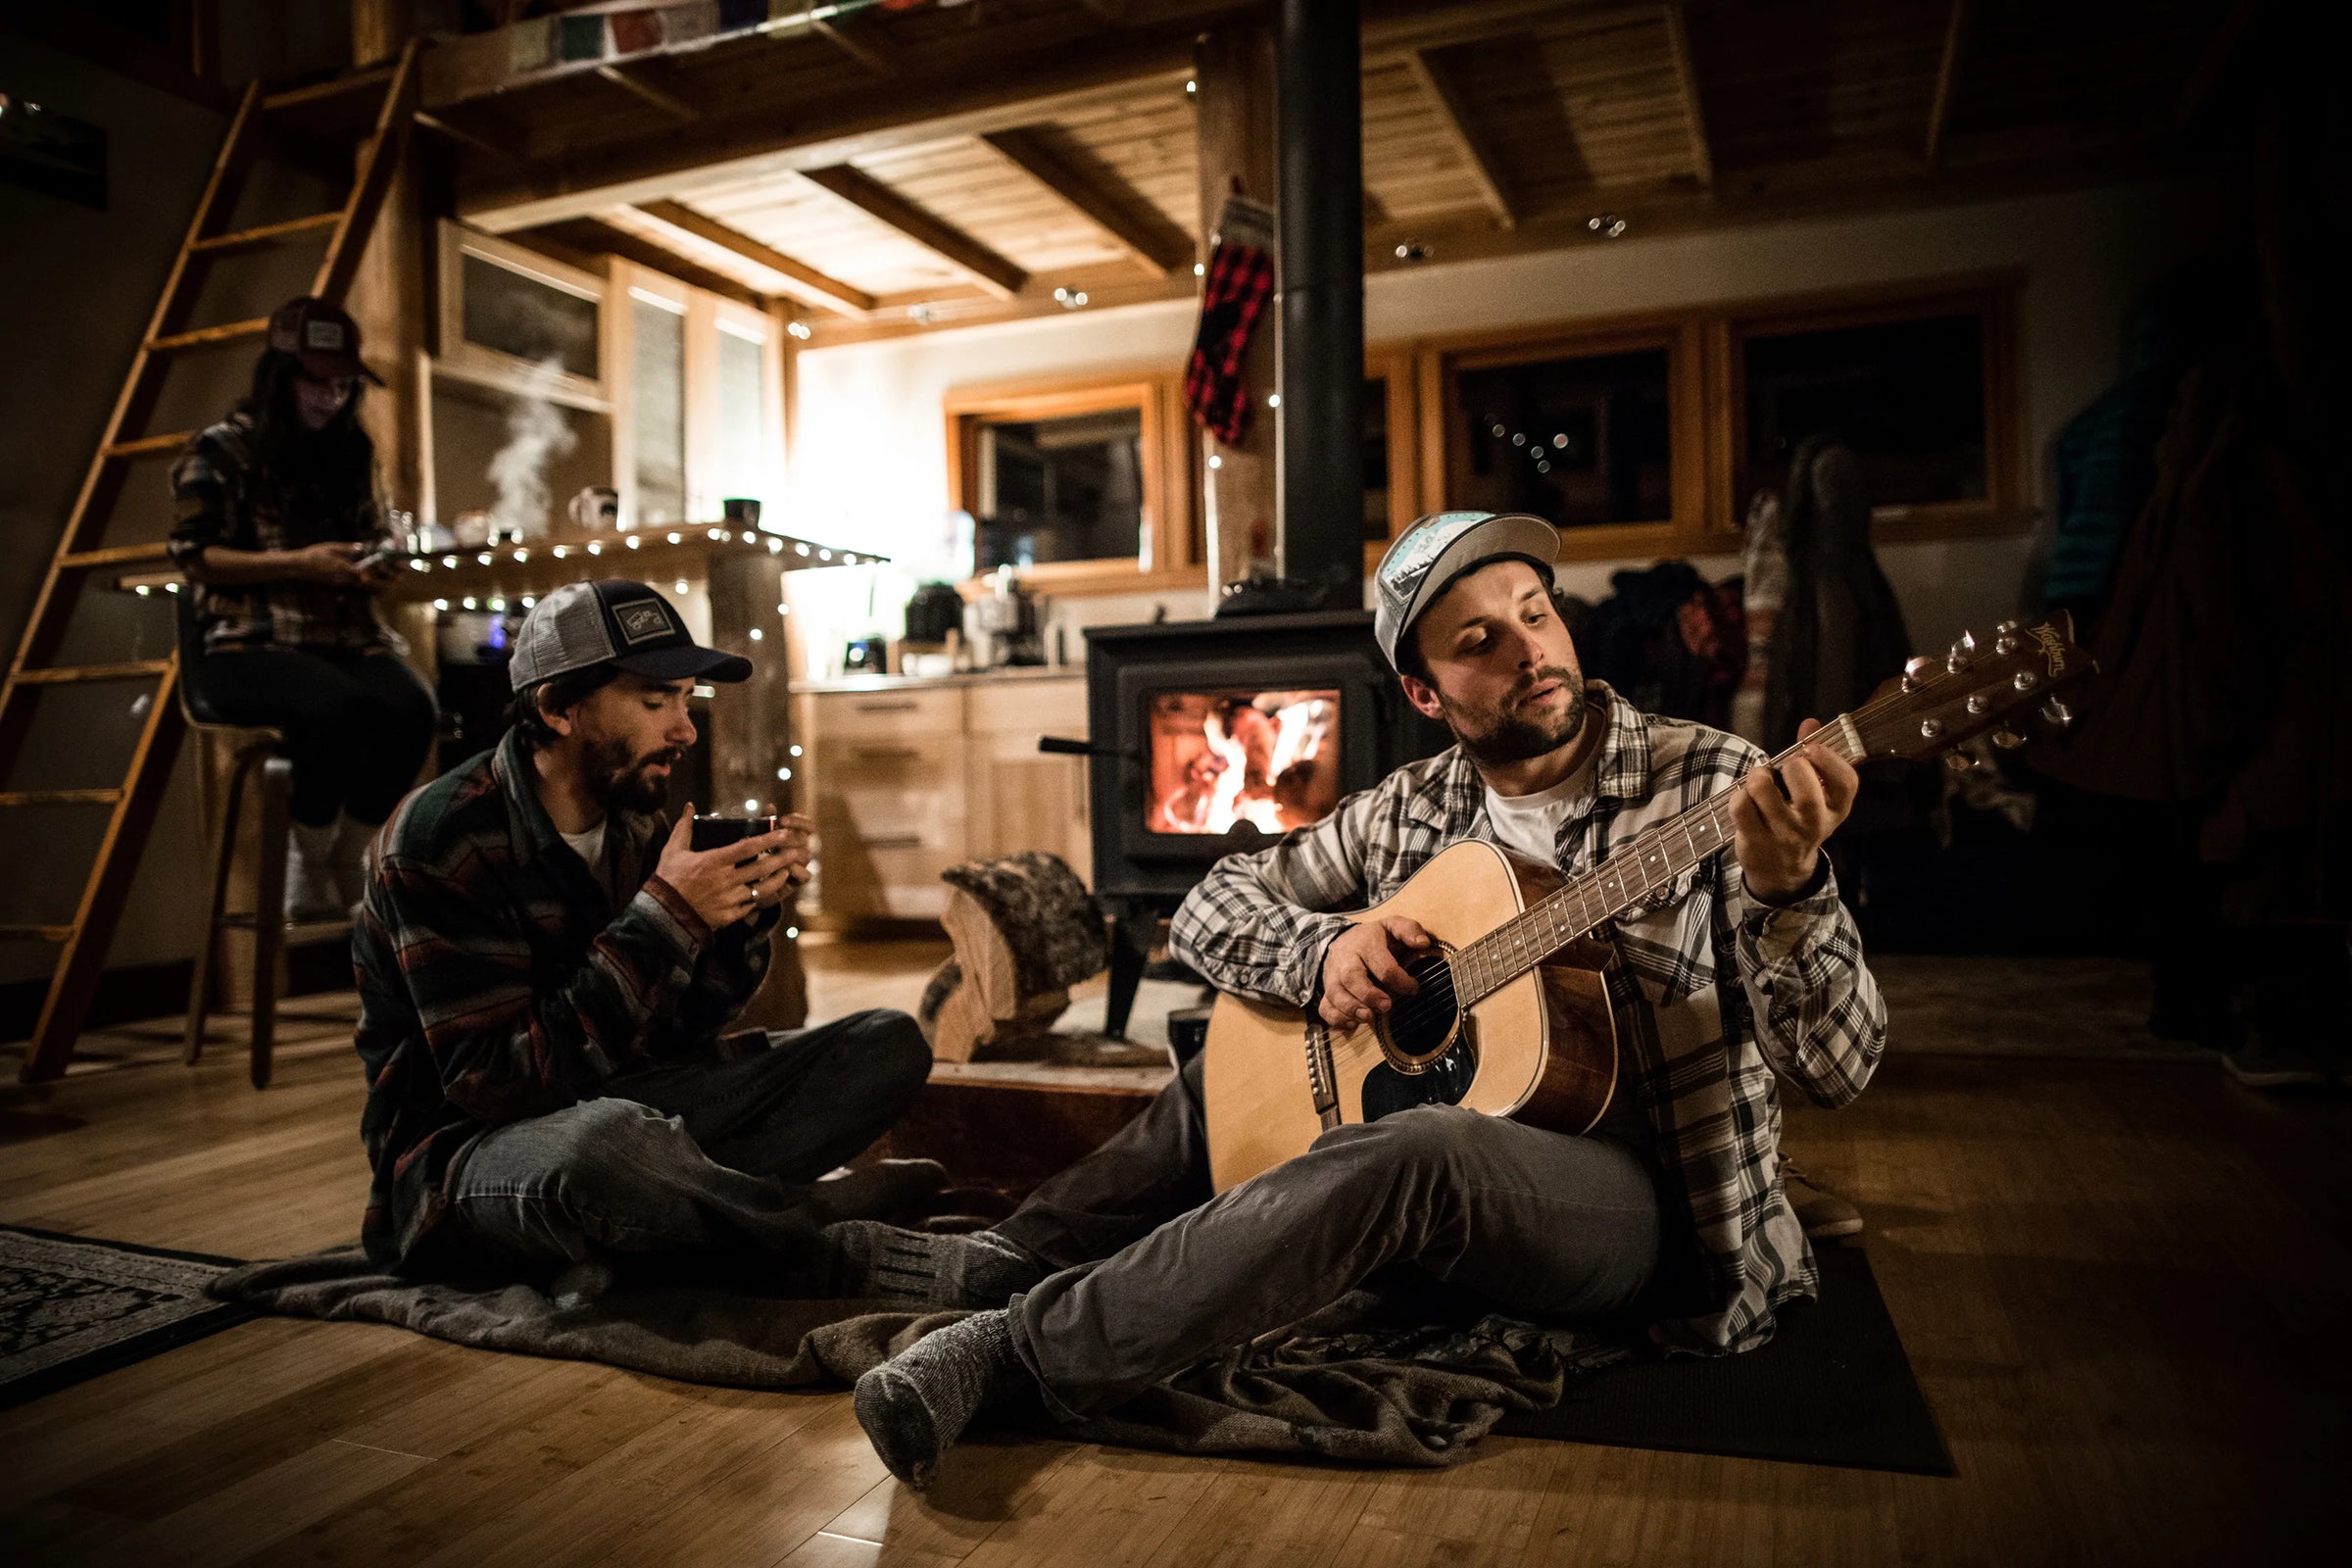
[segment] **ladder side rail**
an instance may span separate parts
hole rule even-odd
[[[358,270],[368,242],[399,166],[413,122],[418,89],[417,41],[412,40],[405,48],[380,106],[372,132],[366,142],[342,215],[314,282],[313,294],[339,305]]]

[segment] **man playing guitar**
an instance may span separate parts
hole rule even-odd
[[[1427,1104],[1325,1130],[1308,1151],[1213,1196],[1200,1058],[1105,1147],[1039,1189],[1012,1218],[977,1237],[932,1237],[854,1221],[824,1233],[838,1292],[978,1310],[865,1375],[857,1389],[857,1415],[893,1472],[918,1488],[981,1405],[1025,1391],[1065,1419],[1102,1410],[1172,1373],[1328,1304],[1384,1265],[1407,1262],[1527,1317],[1620,1322],[1673,1350],[1726,1354],[1765,1343],[1780,1305],[1817,1294],[1815,1262],[1783,1190],[1776,1073],[1825,1107],[1845,1104],[1867,1085],[1885,1046],[1885,1007],[1821,849],[1856,794],[1854,767],[1834,748],[1809,743],[1774,769],[1748,742],[1704,726],[1640,713],[1602,684],[1587,681],[1548,593],[1557,535],[1533,516],[1457,512],[1420,518],[1378,567],[1376,632],[1415,709],[1449,727],[1457,745],[1400,770],[1272,848],[1222,859],[1175,913],[1170,949],[1225,991],[1308,1009],[1335,1029],[1355,1029],[1409,1004],[1417,987],[1405,968],[1433,940],[1414,920],[1342,915],[1385,901],[1449,843],[1481,838],[1560,873],[1587,872],[1646,828],[1730,790],[1733,854],[1706,857],[1592,934],[1619,1044],[1615,1091],[1596,1124],[1574,1136],[1449,1104]]]

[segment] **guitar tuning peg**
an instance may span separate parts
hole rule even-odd
[[[1947,671],[1956,674],[1966,668],[1977,651],[1977,645],[1972,633],[1965,632],[1952,644],[1945,662]]]
[[[1905,664],[1902,679],[1902,689],[1907,692],[1917,691],[1932,677],[1936,667],[1935,662],[1926,656],[1920,656],[1910,659]]]
[[[2045,702],[2040,710],[2041,716],[2052,724],[2062,728],[2071,724],[2073,717],[2071,711],[2062,701],[2054,697]]]
[[[2022,628],[2022,622],[2015,618],[2003,619],[1995,626],[1995,636],[2006,637],[2014,637]]]
[[[1990,738],[1995,746],[2003,750],[2013,750],[2026,745],[2026,737],[2004,727],[1993,731]]]
[[[1956,774],[1967,772],[1977,764],[1977,760],[1967,752],[1955,750],[1944,754],[1943,760],[1948,770]]]

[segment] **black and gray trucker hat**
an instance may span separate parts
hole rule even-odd
[[[1558,535],[1552,523],[1532,514],[1453,512],[1423,515],[1389,547],[1376,570],[1375,635],[1393,666],[1398,662],[1396,650],[1416,619],[1464,573],[1500,559],[1526,560],[1548,585],[1558,550]]]
[[[656,680],[697,679],[723,682],[743,681],[753,672],[749,660],[696,644],[676,610],[659,592],[639,581],[605,581],[563,585],[537,602],[515,636],[510,665],[511,685],[517,692],[556,676],[609,662],[628,672]]]

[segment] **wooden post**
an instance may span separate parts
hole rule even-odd
[[[716,687],[710,710],[713,801],[704,808],[729,814],[744,810],[747,800],[780,812],[792,809],[794,785],[775,776],[788,755],[790,740],[789,668],[782,637],[766,634],[777,622],[775,605],[782,599],[782,573],[774,557],[764,554],[725,553],[710,558],[707,579],[713,645],[749,654],[754,668],[749,680]],[[807,990],[797,938],[786,934],[800,925],[796,907],[788,904],[773,936],[768,980],[739,1022],[772,1029],[797,1028],[807,1020]],[[760,641],[751,641],[753,628],[762,629]]]
[[[421,362],[425,338],[425,283],[428,225],[415,161],[423,146],[413,137],[387,194],[344,304],[360,327],[368,361],[387,384],[372,391],[363,411],[365,423],[374,443],[389,506],[418,512],[426,490],[422,469],[427,414]],[[363,69],[396,59],[415,31],[414,6],[398,0],[352,0],[353,68]]]
[[[1276,200],[1276,58],[1272,33],[1263,25],[1238,25],[1203,33],[1195,51],[1196,121],[1200,174],[1200,257],[1205,262],[1221,207],[1235,190],[1271,208]],[[1277,466],[1278,421],[1263,400],[1276,389],[1278,311],[1271,300],[1257,324],[1244,362],[1244,376],[1257,406],[1242,443],[1231,447],[1200,430],[1207,588],[1212,609],[1221,585],[1248,576],[1253,567],[1271,571],[1280,553]]]

